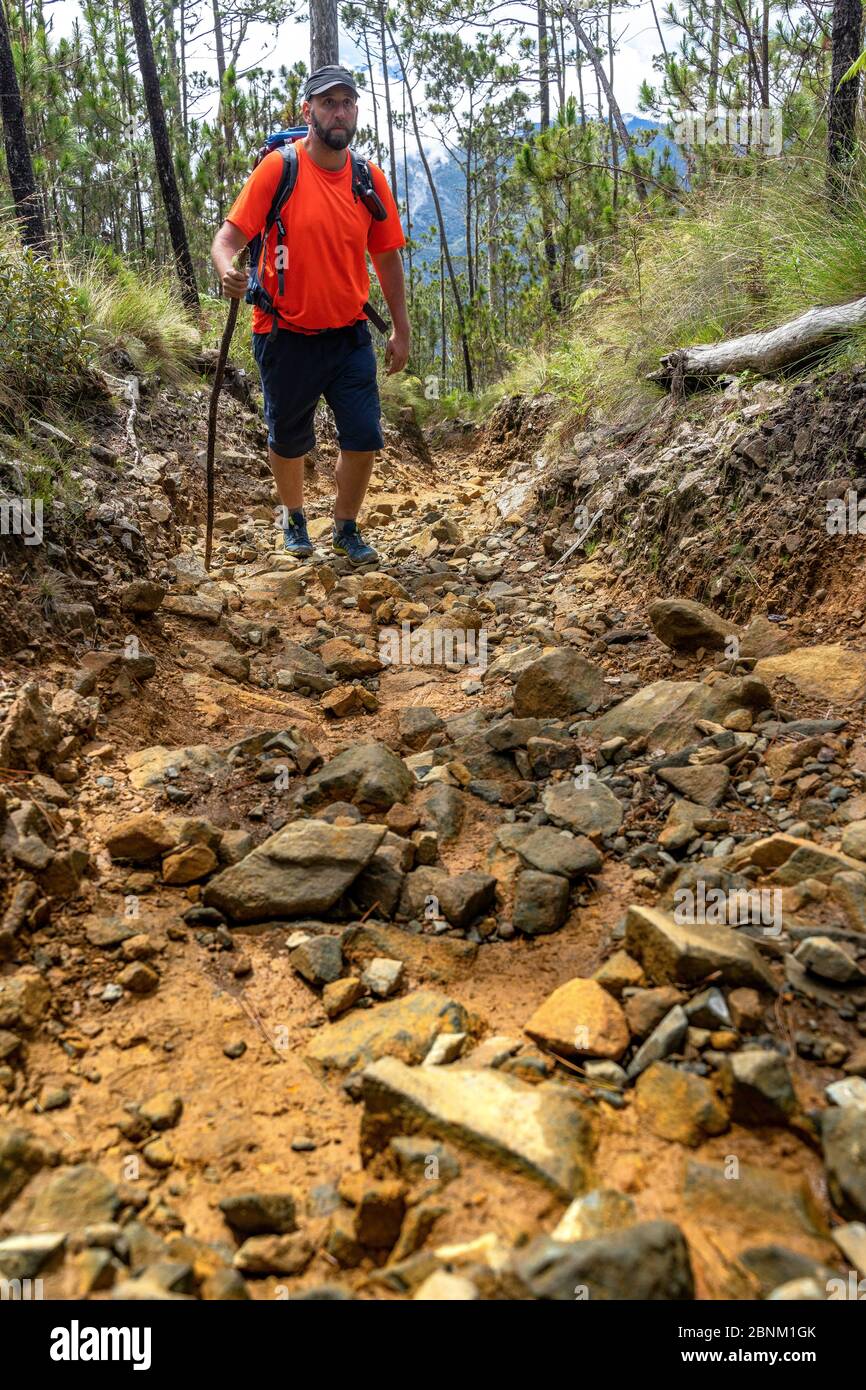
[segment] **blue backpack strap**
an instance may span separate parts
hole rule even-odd
[[[278,232],[275,250],[278,284],[278,293],[282,296],[284,292],[284,269],[281,256],[276,253],[285,242],[285,228],[281,213],[297,182],[298,170],[298,155],[293,143],[286,143],[278,146],[282,160],[282,169],[263,228],[250,243],[250,266],[248,286],[245,298],[248,303],[255,304],[265,312],[274,314],[271,336],[275,336],[278,325],[278,319],[270,294],[266,291],[262,282],[262,276],[268,240],[272,228],[276,224]]]

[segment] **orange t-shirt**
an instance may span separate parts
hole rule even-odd
[[[296,184],[282,214],[286,230],[284,258],[284,294],[279,296],[275,257],[278,230],[275,225],[270,234],[261,278],[278,311],[280,326],[306,332],[346,326],[366,316],[362,309],[370,294],[366,251],[377,253],[403,247],[405,240],[396,203],[382,171],[370,163],[373,184],[388,213],[387,221],[376,222],[360,200],[353,200],[351,162],[347,151],[344,167],[333,172],[319,167],[300,140],[296,145],[299,160]],[[262,230],[284,165],[280,150],[269,153],[253,172],[226,216],[236,226],[250,239]],[[254,306],[253,332],[269,332],[274,317]]]

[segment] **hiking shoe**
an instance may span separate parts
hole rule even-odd
[[[335,523],[332,538],[332,547],[337,554],[346,556],[352,564],[358,566],[378,561],[379,557],[375,549],[364,541],[354,520]]]
[[[313,553],[313,547],[308,533],[306,519],[303,510],[298,509],[288,513],[288,521],[284,528],[284,540],[285,550],[297,558],[309,558]]]

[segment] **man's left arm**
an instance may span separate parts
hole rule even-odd
[[[397,373],[405,367],[409,356],[411,336],[405,293],[405,281],[400,249],[370,253],[392,320],[392,332],[386,347],[386,371],[388,375]]]

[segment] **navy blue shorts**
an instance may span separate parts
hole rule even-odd
[[[313,335],[280,328],[273,339],[268,332],[253,334],[253,352],[260,372],[270,447],[278,456],[289,458],[302,456],[315,446],[314,415],[319,400],[323,395],[335,417],[340,448],[360,452],[382,450],[384,443],[381,428],[376,359],[367,320],[361,320],[350,326]]]

